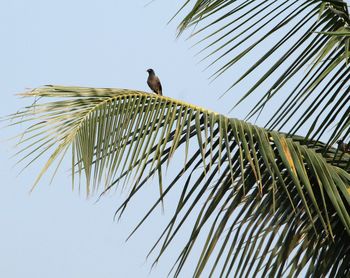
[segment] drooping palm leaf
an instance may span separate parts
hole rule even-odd
[[[290,1],[262,1],[196,0],[186,2],[187,7],[192,4],[190,12],[184,18],[179,28],[180,34],[192,26],[197,26],[197,31],[190,35],[194,37],[203,36],[198,43],[204,46],[200,53],[206,53],[204,59],[211,57],[212,61],[210,65],[217,68],[213,75],[215,78],[241,61],[251,64],[245,73],[232,75],[236,79],[231,88],[247,78],[253,84],[240,101],[244,100],[253,93],[260,94],[256,103],[248,114],[248,119],[255,115],[259,115],[267,103],[275,96],[283,94],[281,99],[285,99],[266,124],[269,129],[280,129],[287,126],[294,135],[301,127],[308,126],[309,131],[305,138],[317,140],[323,136],[328,142],[326,148],[333,144],[340,138],[349,138],[350,131],[349,88],[350,73],[348,63],[350,56],[349,37],[343,34],[348,28],[350,20],[346,2],[341,0],[333,1],[302,0]],[[254,57],[255,62],[248,61],[247,57]],[[334,32],[339,33],[336,37],[329,34]],[[331,134],[325,134],[331,130]]]
[[[240,276],[286,273],[293,275],[305,269],[314,275],[330,273],[341,275],[349,275],[350,204],[348,155],[331,148],[324,154],[324,145],[318,142],[313,148],[298,144],[306,138],[297,137],[293,140],[280,133],[266,130],[236,119],[231,119],[202,108],[168,98],[137,91],[118,89],[101,89],[74,87],[50,86],[28,92],[23,95],[54,100],[44,103],[38,103],[9,117],[17,123],[32,122],[21,137],[19,156],[29,165],[41,155],[51,154],[35,184],[55,161],[60,164],[67,151],[72,151],[72,176],[85,174],[87,194],[98,191],[99,185],[104,184],[104,191],[116,186],[123,180],[130,189],[130,194],[118,211],[122,213],[132,198],[154,174],[162,175],[161,169],[166,166],[177,150],[184,148],[184,167],[168,186],[164,186],[160,177],[160,198],[146,215],[141,224],[175,187],[182,179],[186,177],[176,210],[154,248],[159,247],[160,257],[193,214],[198,216],[187,243],[178,258],[174,275],[179,274],[199,235],[207,236],[194,274],[199,276],[204,269],[224,275],[234,273]],[[214,251],[217,255],[214,264],[207,264]],[[331,255],[336,258],[331,261],[327,259]]]

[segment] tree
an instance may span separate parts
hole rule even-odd
[[[237,105],[251,95],[263,91],[264,95],[252,107],[245,120],[261,114],[274,96],[286,91],[287,98],[262,129],[243,120],[233,119],[200,107],[169,98],[132,90],[52,86],[48,86],[27,92],[22,95],[50,100],[34,104],[20,112],[9,116],[17,123],[32,122],[22,135],[19,154],[30,164],[43,154],[51,154],[34,184],[38,183],[43,174],[56,163],[54,174],[69,150],[72,155],[72,184],[77,178],[86,184],[86,194],[93,194],[103,184],[103,193],[123,183],[130,188],[130,194],[117,212],[121,216],[130,201],[154,175],[158,176],[160,194],[158,200],[142,220],[133,233],[178,185],[182,186],[177,207],[154,248],[159,247],[158,260],[191,216],[198,212],[194,226],[174,266],[173,275],[179,274],[199,236],[203,234],[207,237],[193,274],[198,277],[205,268],[211,273],[238,276],[295,276],[303,272],[317,277],[326,275],[344,277],[350,274],[350,196],[349,153],[347,148],[332,147],[340,138],[345,142],[349,135],[349,50],[349,15],[345,1],[260,1],[196,0],[178,28],[181,33],[193,25],[198,28],[190,37],[204,36],[198,43],[205,43],[202,53],[209,51],[205,58],[213,57],[212,66],[219,65],[212,76],[216,78],[251,54],[256,60],[233,84],[230,89],[259,69],[264,63],[272,66],[259,77]],[[183,166],[170,184],[164,186],[162,170],[183,150]],[[305,125],[310,130],[304,137],[296,134]],[[187,0],[180,11],[193,3]],[[334,129],[330,136],[325,132]],[[235,52],[241,46],[246,47]]]

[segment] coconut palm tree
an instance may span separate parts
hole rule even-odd
[[[158,176],[159,197],[132,233],[136,231],[148,217],[171,194],[179,200],[168,224],[150,252],[157,252],[156,263],[182,229],[191,230],[188,240],[184,243],[171,271],[171,275],[178,276],[201,236],[204,240],[201,245],[202,250],[193,271],[194,276],[199,277],[203,272],[217,276],[250,277],[312,276],[350,277],[350,151],[346,143],[350,132],[349,80],[350,34],[349,28],[350,19],[346,3],[342,1],[297,0],[293,1],[187,0],[175,16],[184,16],[179,28],[180,35],[191,27],[197,27],[190,35],[202,46],[200,53],[205,61],[209,59],[213,79],[225,74],[234,79],[228,93],[234,92],[235,85],[249,77],[252,85],[236,105],[253,95],[255,100],[245,119],[236,119],[190,104],[167,97],[126,89],[49,86],[37,88],[22,95],[41,99],[24,110],[10,116],[16,123],[31,122],[21,136],[19,156],[29,164],[48,152],[50,156],[38,175],[34,187],[51,167],[56,172],[67,152],[71,152],[72,184],[84,182],[87,194],[104,193],[119,186],[126,186],[130,193],[116,213],[120,218],[129,202],[154,175]],[[268,119],[264,128],[246,122],[264,113],[271,100],[277,96],[281,99],[280,106]],[[163,183],[163,169],[175,160],[181,162],[181,168],[168,184]],[[240,75],[228,73],[239,64],[247,68]],[[296,134],[303,129],[309,131],[302,136]],[[180,194],[176,194],[175,187],[181,187]],[[255,61],[249,66],[252,57]]]

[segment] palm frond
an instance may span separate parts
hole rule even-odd
[[[99,186],[104,183],[104,192],[119,185],[122,180],[129,185],[130,193],[117,212],[122,214],[133,197],[154,174],[160,175],[160,197],[132,233],[140,226],[182,179],[186,178],[176,210],[151,252],[159,248],[158,260],[180,232],[191,216],[197,216],[191,233],[175,264],[174,275],[178,276],[200,235],[206,237],[194,274],[198,276],[205,270],[224,275],[233,273],[243,277],[253,274],[266,276],[285,273],[296,275],[305,269],[316,276],[320,274],[349,275],[350,200],[348,155],[331,148],[325,153],[323,144],[319,142],[313,148],[300,144],[305,138],[300,137],[288,138],[283,134],[266,130],[237,119],[232,119],[196,106],[169,98],[143,92],[121,89],[48,86],[22,94],[29,97],[54,98],[47,103],[37,103],[10,117],[15,123],[32,123],[21,136],[19,156],[29,165],[39,157],[49,153],[49,159],[39,174],[36,184],[45,172],[56,162],[60,164],[67,151],[72,151],[72,177],[84,174],[87,183],[86,190],[88,194],[98,192]],[[162,170],[179,149],[183,150],[184,166],[168,186],[162,184]],[[208,264],[214,254],[218,254],[214,263]],[[332,255],[336,258],[330,262],[327,258]]]
[[[247,119],[258,116],[273,97],[283,94],[281,99],[285,99],[267,122],[265,127],[272,129],[288,128],[291,134],[295,134],[306,125],[309,129],[306,140],[318,140],[327,137],[326,149],[340,138],[346,140],[350,138],[349,98],[349,87],[350,73],[348,64],[350,56],[348,31],[350,20],[346,2],[341,0],[333,1],[300,0],[292,1],[261,1],[257,0],[245,1],[213,0],[214,1],[197,0],[185,2],[188,6],[193,5],[190,11],[184,18],[179,27],[179,34],[193,26],[198,26],[192,37],[202,37],[197,44],[204,45],[200,53],[206,53],[203,59],[212,58],[210,66],[218,68],[211,77],[216,78],[241,61],[239,73],[243,65],[250,64],[245,72],[240,75],[234,74],[235,80],[229,90],[247,78],[252,85],[236,105],[240,103],[253,93],[261,94],[257,99],[256,103],[247,115]],[[246,58],[254,56],[254,62]],[[331,130],[331,134],[325,134]]]

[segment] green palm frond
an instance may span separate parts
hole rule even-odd
[[[196,106],[169,98],[143,92],[121,89],[100,89],[76,87],[48,86],[22,94],[29,97],[52,98],[48,103],[37,103],[9,117],[16,123],[31,123],[21,136],[19,156],[26,167],[42,155],[49,154],[48,160],[39,174],[36,184],[42,176],[55,162],[59,165],[69,150],[72,154],[72,177],[84,175],[87,183],[86,190],[88,194],[98,192],[99,186],[104,183],[104,193],[122,181],[129,186],[131,192],[118,211],[122,214],[133,197],[156,172],[160,177],[160,197],[132,233],[136,231],[139,227],[180,181],[184,181],[176,210],[151,252],[158,248],[157,262],[192,215],[196,220],[187,243],[181,251],[174,269],[174,275],[178,276],[200,234],[206,237],[194,274],[199,277],[203,270],[224,275],[234,273],[239,277],[253,275],[299,274],[303,269],[315,275],[322,274],[346,275],[350,273],[349,255],[350,223],[350,199],[348,155],[331,148],[324,152],[324,145],[319,142],[310,147],[300,144],[305,138],[300,137],[288,138],[280,133],[266,130],[237,119],[232,119]],[[167,187],[162,184],[162,170],[179,149],[183,150],[183,167]],[[207,262],[216,257],[212,264]],[[336,258],[330,262],[329,256]]]
[[[344,34],[349,28],[350,20],[346,2],[341,0],[333,1],[300,0],[292,1],[261,1],[257,0],[245,1],[214,0],[210,1],[197,0],[185,2],[188,6],[192,4],[192,8],[179,26],[180,33],[192,26],[197,26],[197,30],[191,36],[201,38],[198,44],[204,45],[200,53],[206,53],[203,59],[212,58],[211,66],[218,68],[212,76],[216,78],[239,62],[243,65],[250,63],[248,69],[240,75],[233,75],[236,79],[230,89],[247,78],[252,85],[238,103],[244,100],[253,93],[261,94],[248,114],[247,119],[260,114],[268,102],[274,97],[283,94],[285,100],[267,122],[266,127],[270,129],[281,129],[285,127],[289,128],[291,134],[296,134],[301,127],[308,126],[309,131],[305,138],[312,140],[318,140],[323,136],[328,138],[326,148],[332,145],[340,138],[346,139],[350,137],[350,112],[348,103],[350,96],[350,73],[348,64],[350,56],[349,36]],[[253,63],[246,57],[255,57]],[[328,35],[335,33],[339,36]],[[325,134],[331,130],[331,134]]]

